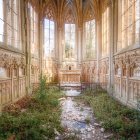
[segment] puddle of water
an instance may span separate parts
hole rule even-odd
[[[74,101],[74,96],[79,96],[80,94],[80,92],[76,90],[71,90],[73,89],[64,91],[67,97],[63,100],[61,102],[62,111],[61,118],[61,123],[64,128],[66,128],[67,131],[66,132],[67,135],[74,133],[81,139],[79,140],[94,140],[92,139],[99,140],[104,140],[104,133],[101,132],[100,128],[96,128],[94,125],[95,121],[94,116],[90,107],[88,107],[81,103],[80,104]]]
[[[88,109],[90,108],[86,108],[85,106],[85,108],[80,106],[76,104],[77,103],[73,101],[73,97],[67,97],[65,101],[63,101],[62,106],[62,116],[61,114],[62,121],[62,125],[67,128],[68,128],[73,131],[80,131],[80,129],[85,129],[89,126],[88,125],[85,120],[90,117],[92,120],[92,114],[91,110]]]
[[[73,124],[73,128],[81,129],[85,129],[86,127],[86,123],[84,122],[76,122]]]
[[[81,92],[76,90],[71,90],[73,89],[69,90],[66,90],[65,92],[66,96],[76,96],[80,95]]]

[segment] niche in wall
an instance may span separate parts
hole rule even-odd
[[[7,76],[7,72],[6,68],[2,67],[0,67],[0,78],[6,78]]]
[[[136,67],[134,70],[134,77],[140,77],[140,67]]]

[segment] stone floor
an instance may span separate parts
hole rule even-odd
[[[72,91],[73,90],[65,92],[67,96],[66,98],[59,99],[61,100],[62,112],[61,119],[62,125],[65,129],[66,131],[64,135],[62,136],[58,136],[57,135],[56,140],[63,140],[64,137],[74,136],[78,138],[76,139],[83,140],[105,140],[110,139],[110,138],[112,135],[106,132],[105,131],[103,127],[100,125],[103,123],[97,123],[96,119],[94,116],[93,112],[90,107],[87,106],[81,103],[77,103],[74,99],[74,96],[77,96],[81,93],[74,90]]]

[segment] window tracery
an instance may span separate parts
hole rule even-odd
[[[76,28],[75,23],[75,19],[73,13],[72,14],[72,9],[69,8],[66,12],[65,19],[65,51],[64,49],[65,54],[65,58],[70,59],[76,58],[75,57],[75,39],[76,35],[75,32]]]
[[[54,12],[54,8],[52,4],[50,3],[47,7],[46,11],[45,12],[46,18],[51,20],[54,21],[54,16],[55,16]]]
[[[18,0],[11,0],[3,1],[5,0],[0,0],[0,28],[1,26],[0,33],[0,42],[4,42],[5,43],[9,46],[15,47],[16,48],[21,49],[21,42],[20,25],[20,9],[19,11],[20,1]],[[5,15],[7,16],[4,16]]]
[[[45,57],[54,57],[54,50],[55,46],[54,45],[55,41],[54,36],[55,30],[55,26],[54,21],[52,21],[49,19],[45,19],[44,22],[44,31],[45,45]]]
[[[96,40],[95,42],[96,38],[96,26],[95,19],[90,21],[89,21],[85,23],[85,29],[86,43],[86,58],[88,59],[92,58],[96,58]]]
[[[31,4],[27,5],[29,6],[30,15],[29,13],[30,19],[30,35],[31,43],[30,41],[31,45],[31,51],[32,55],[36,56],[37,57],[39,52],[37,51],[39,50],[38,47],[38,16],[35,10],[35,6],[34,8]]]
[[[45,56],[46,58],[50,58],[54,57],[55,53],[55,49],[54,51],[55,47],[55,21],[54,23],[55,18],[54,15],[55,17],[54,12],[54,8],[52,4],[53,3],[50,3],[47,8],[45,14],[46,14],[46,18],[44,20],[44,38],[45,52]]]
[[[65,58],[72,59],[70,58],[74,58],[74,57],[75,53],[74,55],[75,49],[75,24],[65,24]]]
[[[69,9],[65,17],[65,23],[69,24],[67,23],[73,23],[74,25],[75,21],[74,17],[72,11],[72,10]]]
[[[140,0],[123,0],[121,3],[121,8],[122,8],[121,12],[122,14],[121,13],[122,23],[122,48],[125,48],[139,42],[140,40]]]
[[[109,43],[110,39],[109,37],[110,35],[109,32],[110,34],[109,27],[109,7],[105,8],[107,9],[102,13],[102,55],[103,57],[108,55],[109,52],[110,42]]]

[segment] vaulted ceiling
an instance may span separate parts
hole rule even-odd
[[[60,24],[62,23],[64,19],[63,19],[66,14],[66,13],[70,13],[70,10],[73,15],[77,23],[80,24],[85,20],[87,21],[88,20],[94,19],[94,18],[98,20],[100,16],[101,11],[106,4],[107,3],[113,0],[28,0],[30,1],[36,5],[39,5],[39,10],[40,16],[43,20],[44,17],[46,17],[47,9],[53,9],[54,17]]]

